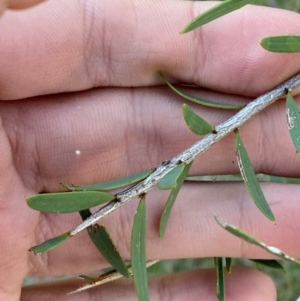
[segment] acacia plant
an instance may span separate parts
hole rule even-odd
[[[159,72],[162,79],[173,91],[188,101],[217,109],[230,110],[234,112],[229,119],[218,125],[213,125],[195,113],[191,107],[185,102],[182,106],[183,118],[192,132],[203,137],[193,145],[174,158],[168,159],[155,168],[112,181],[82,186],[64,183],[61,184],[68,191],[57,193],[47,193],[29,196],[27,198],[28,205],[35,210],[52,213],[65,213],[78,212],[84,221],[74,229],[31,248],[30,250],[37,254],[49,251],[61,244],[83,230],[87,229],[88,234],[95,245],[111,265],[113,270],[95,279],[88,276],[80,276],[90,282],[74,292],[78,292],[121,277],[133,278],[135,284],[137,296],[140,301],[148,301],[147,267],[158,261],[146,261],[145,249],[146,215],[146,199],[152,188],[156,186],[160,189],[170,191],[161,216],[158,235],[163,238],[174,203],[184,181],[243,181],[247,190],[258,209],[271,222],[275,223],[276,219],[265,198],[259,182],[266,181],[288,183],[300,183],[300,179],[283,177],[279,175],[256,174],[243,144],[239,129],[244,123],[280,98],[286,97],[286,110],[287,128],[289,132],[297,153],[300,154],[300,117],[299,109],[292,95],[294,89],[300,85],[300,75],[296,75],[271,91],[259,97],[246,105],[228,104],[213,102],[195,97],[187,94],[170,83],[166,74]],[[187,176],[190,168],[196,158],[225,136],[234,133],[237,162],[240,170],[240,174],[229,175]],[[131,244],[131,262],[126,265],[117,250],[105,227],[97,224],[101,219],[128,202],[135,198],[141,199],[133,221]],[[253,0],[225,0],[198,16],[183,28],[182,33],[187,33],[248,4],[257,2]],[[277,256],[300,264],[298,260],[292,257],[275,247],[269,246],[255,237],[234,226],[222,221],[222,217],[212,216],[220,226],[229,232],[248,242],[256,245]],[[267,37],[260,41],[261,46],[269,51],[278,52],[300,52],[300,36],[294,35],[285,36]],[[224,300],[225,296],[224,271],[224,265],[227,272],[231,272],[231,258],[218,257],[214,259],[217,275],[216,291],[219,300]],[[255,260],[256,263],[277,268],[283,268],[277,260]],[[92,215],[89,208],[105,204]],[[111,193],[115,189],[122,189],[116,194]]]

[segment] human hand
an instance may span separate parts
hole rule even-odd
[[[124,280],[75,295],[65,296],[79,284],[72,282],[23,289],[21,294],[22,279],[28,275],[53,275],[78,274],[105,267],[106,263],[83,232],[58,248],[40,256],[27,252],[30,247],[70,229],[80,222],[79,214],[53,215],[36,212],[27,207],[24,196],[40,192],[60,191],[60,182],[83,184],[109,180],[150,168],[182,151],[198,139],[185,125],[181,111],[182,100],[163,86],[156,71],[160,70],[178,81],[199,85],[214,91],[189,89],[192,93],[211,100],[229,102],[247,102],[285,80],[300,69],[299,55],[272,54],[265,51],[258,44],[259,39],[268,35],[295,32],[300,29],[300,15],[291,12],[259,7],[248,6],[189,34],[179,36],[178,31],[195,15],[208,8],[211,4],[174,1],[146,1],[138,3],[117,0],[104,3],[97,1],[52,0],[33,9],[17,12],[6,12],[1,20],[1,72],[0,111],[2,122],[0,130],[0,250],[0,300],[14,301],[57,300],[114,300],[120,297],[124,300],[135,300],[132,284]],[[275,245],[290,254],[299,257],[300,243],[296,235],[300,231],[298,198],[300,187],[265,182],[262,187],[276,218],[276,226],[266,219],[253,204],[242,183],[214,183],[210,184],[185,184],[173,209],[164,239],[160,240],[157,232],[159,218],[167,196],[166,192],[154,190],[147,196],[147,258],[154,259],[224,256],[258,258],[268,258],[268,254],[256,247],[245,243],[223,231],[214,220],[214,215],[247,231],[271,245]],[[241,128],[241,134],[257,172],[299,177],[299,159],[296,155],[286,127],[284,102],[279,101]],[[215,300],[214,271],[196,271],[150,280],[150,300],[200,300]],[[274,285],[268,277],[257,271],[241,269],[233,271],[226,283],[228,300],[276,300]],[[234,147],[234,138],[230,136],[218,143],[194,162],[191,174],[238,173]],[[129,246],[132,221],[137,202],[133,201],[103,220],[123,257],[130,259]],[[233,113],[197,107],[202,116],[216,125],[227,118]]]

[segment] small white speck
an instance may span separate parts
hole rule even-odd
[[[236,153],[237,157],[237,161],[240,171],[241,174],[244,181],[245,182],[247,182],[247,178],[245,172],[242,160],[240,154],[240,150],[237,150]]]
[[[295,117],[294,116],[293,111],[288,108],[286,110],[287,121],[288,125],[288,129],[290,130],[294,128],[294,121]]]
[[[81,106],[77,106],[78,109],[81,109]]]
[[[267,247],[269,251],[273,253],[273,254],[282,255],[282,251],[281,250],[277,248],[272,246],[269,246]]]
[[[80,156],[81,152],[80,150],[76,150],[75,153],[77,156]]]

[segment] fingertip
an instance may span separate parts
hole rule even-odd
[[[268,275],[261,272],[257,270],[243,267],[233,267],[233,272],[226,279],[226,296],[231,300],[241,300],[241,295],[243,300],[244,301],[248,301],[253,300],[260,301],[275,301],[277,297],[276,287],[272,279]]]
[[[7,8],[12,9],[23,9],[28,8],[32,6],[36,5],[42,2],[45,2],[45,0],[11,0],[7,1],[8,0],[4,1],[1,2],[5,2],[7,4]]]

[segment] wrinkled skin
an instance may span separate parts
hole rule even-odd
[[[2,15],[0,23],[0,100],[1,127],[0,135],[0,300],[12,301],[63,300],[136,300],[132,284],[124,280],[76,295],[66,296],[65,293],[77,287],[79,283],[69,282],[20,290],[23,278],[28,275],[48,275],[79,274],[105,267],[106,263],[83,232],[58,248],[46,254],[35,256],[27,251],[31,246],[71,229],[80,222],[79,214],[53,215],[40,213],[27,207],[24,197],[41,191],[61,191],[60,182],[83,184],[109,180],[153,167],[182,151],[198,139],[184,124],[181,111],[182,100],[164,86],[156,71],[161,70],[176,82],[184,82],[201,86],[202,90],[188,89],[192,94],[216,101],[246,103],[295,74],[300,69],[300,55],[272,54],[262,49],[257,42],[263,37],[274,34],[300,33],[300,16],[292,12],[252,6],[248,6],[186,35],[178,35],[179,30],[195,15],[210,7],[212,3],[198,3],[175,1],[107,1],[51,0],[26,10],[8,10]],[[242,183],[185,184],[173,209],[165,238],[160,240],[157,234],[158,221],[168,193],[154,190],[147,196],[147,257],[151,259],[223,256],[269,258],[263,250],[242,242],[219,227],[213,219],[214,215],[251,233],[271,245],[275,245],[294,256],[300,256],[299,225],[299,187],[272,183],[262,183],[263,190],[277,220],[276,226],[266,219],[253,204]],[[257,172],[299,177],[300,161],[294,150],[286,125],[284,101],[279,101],[242,127],[241,134]],[[205,300],[215,300],[214,271],[196,271],[150,280],[150,300]],[[273,282],[260,272],[249,269],[240,269],[227,279],[227,300],[277,300]],[[229,135],[195,161],[190,174],[238,173],[235,155],[233,135]],[[131,225],[137,201],[132,201],[103,220],[123,256],[128,260]],[[232,112],[193,107],[211,123],[217,124],[229,117]],[[0,1],[1,12],[8,8],[23,8],[41,1]]]

